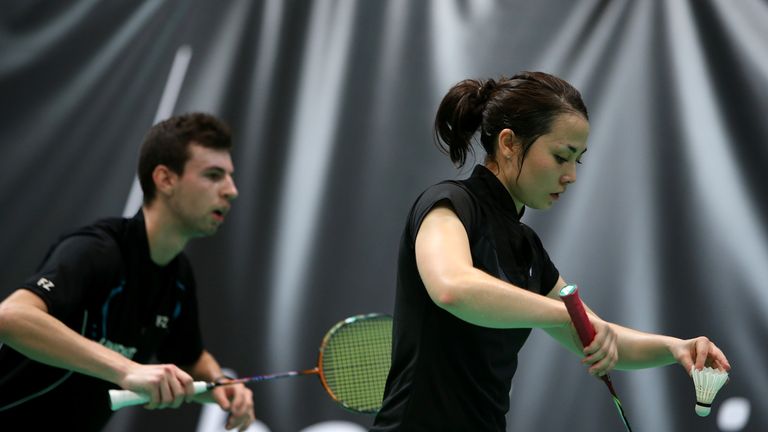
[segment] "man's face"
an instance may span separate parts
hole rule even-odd
[[[192,142],[188,149],[190,156],[185,165],[183,174],[176,179],[173,191],[168,201],[170,210],[182,233],[189,238],[206,236],[214,234],[223,222],[227,213],[230,209],[231,201],[237,197],[238,193],[232,174],[234,170],[229,151],[207,148]]]

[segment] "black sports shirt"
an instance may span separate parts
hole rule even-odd
[[[151,261],[143,215],[141,211],[132,219],[115,218],[102,220],[63,237],[50,249],[35,275],[20,286],[37,294],[46,304],[50,313],[78,333],[141,363],[147,363],[156,358],[159,362],[190,366],[200,357],[203,348],[198,322],[194,278],[188,261],[183,253],[162,268]],[[0,345],[0,430],[12,425],[44,430],[48,424],[56,430],[100,430],[109,418],[108,389],[118,387],[105,381],[33,361],[7,346]]]
[[[517,366],[517,354],[532,329],[495,329],[477,326],[460,319],[436,305],[429,297],[417,270],[415,254],[415,239],[423,219],[438,203],[446,202],[451,205],[467,231],[474,267],[522,288],[545,295],[555,286],[559,274],[534,231],[520,222],[513,199],[495,176],[486,167],[478,165],[470,178],[462,181],[446,181],[428,188],[417,200],[411,210],[400,244],[394,320],[392,365],[386,385],[383,406],[377,415],[371,431],[468,432],[501,432],[506,430],[505,414],[508,410],[511,381]]]

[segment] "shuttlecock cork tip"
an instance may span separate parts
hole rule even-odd
[[[691,372],[691,376],[694,382],[696,393],[697,402],[695,406],[695,412],[702,417],[708,416],[711,410],[712,402],[720,389],[728,380],[728,373],[722,370],[714,369],[710,367],[706,367],[700,370],[696,370],[693,366]]]
[[[705,417],[709,415],[711,411],[711,405],[709,404],[696,403],[695,408],[695,413],[701,417]]]

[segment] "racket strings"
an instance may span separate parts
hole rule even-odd
[[[358,319],[344,324],[331,333],[321,351],[322,359],[321,372],[328,390],[334,398],[346,407],[361,412],[375,412],[380,408],[387,376],[391,363],[392,319],[386,316],[377,316]]]

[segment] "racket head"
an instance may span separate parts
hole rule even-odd
[[[343,407],[354,412],[372,414],[378,412],[381,406],[387,377],[391,364],[392,328],[392,317],[385,314],[374,313],[350,317],[334,325],[324,336],[319,352],[318,364],[319,374],[322,384],[330,396]]]

